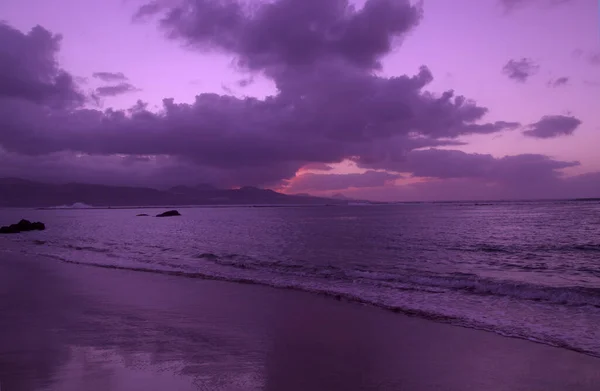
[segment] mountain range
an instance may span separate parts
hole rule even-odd
[[[0,183],[0,207],[49,207],[70,206],[76,204],[82,204],[95,207],[165,206],[202,205],[321,205],[325,204],[344,205],[348,201],[331,198],[323,198],[306,195],[288,195],[271,190],[252,187],[244,187],[237,189],[220,189],[209,185],[203,184],[196,186],[178,186],[165,190],[143,187],[116,186],[78,183],[58,184],[41,183],[17,178],[1,178]]]

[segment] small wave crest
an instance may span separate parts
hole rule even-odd
[[[78,246],[67,244],[69,245],[64,245],[63,247],[67,249],[79,251],[89,251],[99,253],[109,253],[111,249],[105,248],[101,248],[90,246]]]
[[[554,287],[528,283],[490,279],[467,273],[452,273],[446,274],[430,273],[420,270],[402,270],[398,272],[378,272],[361,268],[357,268],[344,270],[332,265],[315,266],[307,263],[273,260],[261,260],[251,257],[238,254],[231,254],[219,255],[212,253],[203,253],[196,257],[222,266],[232,267],[236,269],[257,270],[284,275],[293,275],[303,277],[313,277],[353,282],[365,285],[380,286],[402,290],[420,290],[431,293],[439,293],[450,290],[479,295],[490,295],[507,297],[519,300],[530,300],[562,305],[579,306],[591,305],[600,308],[600,288],[570,287]]]
[[[479,253],[491,253],[514,254],[521,254],[534,255],[540,253],[546,254],[549,252],[558,252],[562,253],[567,252],[600,252],[600,244],[596,243],[583,243],[581,244],[555,245],[553,244],[540,245],[533,247],[516,247],[507,245],[493,244],[481,244],[469,246],[463,246],[449,247],[448,250]]]

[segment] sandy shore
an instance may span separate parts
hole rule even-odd
[[[253,286],[65,264],[47,258],[29,259],[16,255],[0,254],[0,386],[1,391],[76,390],[304,390],[524,390],[600,390],[600,359],[548,346],[400,315],[373,308],[303,293]]]

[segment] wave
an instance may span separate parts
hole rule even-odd
[[[577,245],[573,246],[573,249],[583,251],[585,251],[600,252],[600,244],[589,244],[585,245]]]
[[[192,256],[195,260],[224,268],[223,275],[228,275],[239,273],[265,273],[275,278],[284,278],[288,277],[317,279],[323,281],[361,284],[362,286],[391,289],[399,291],[421,291],[425,293],[442,293],[451,291],[471,295],[504,297],[516,300],[525,300],[555,305],[580,307],[589,306],[600,308],[600,288],[573,286],[550,286],[526,282],[520,282],[487,278],[469,273],[437,273],[416,269],[400,269],[380,271],[374,270],[372,265],[357,266],[342,268],[332,265],[317,265],[299,260],[258,258],[246,255],[231,253],[219,254],[208,252]],[[59,247],[70,250],[98,253],[113,258],[118,258],[109,247],[79,246],[68,244]],[[156,260],[138,259],[139,264],[160,264],[175,268],[180,267],[188,273],[196,270],[195,265],[185,266]],[[535,265],[503,264],[505,266],[523,270],[545,270],[549,267],[544,264]],[[572,270],[600,277],[600,268],[580,267]],[[143,258],[149,256],[143,252],[127,252]],[[48,242],[34,239],[35,245],[42,245]],[[162,252],[170,249],[157,246]]]
[[[63,248],[75,250],[80,251],[88,251],[100,253],[109,253],[111,250],[107,248],[101,248],[90,246],[80,246],[68,245],[64,245]]]
[[[273,288],[306,292],[340,300],[374,306],[389,311],[464,327],[493,332],[503,336],[529,340],[535,342],[567,349],[600,358],[600,351],[588,349],[541,332],[529,332],[518,327],[503,326],[481,321],[446,314],[433,310],[426,310],[405,305],[393,304],[380,299],[378,293],[367,297],[357,293],[347,286],[324,284],[318,286],[280,279],[270,279],[225,275],[214,273],[194,272],[176,269],[174,265],[163,263],[164,269],[160,268],[75,261],[54,255],[44,255],[71,264],[108,269],[133,271],[137,272],[159,274],[178,277],[231,282],[245,284],[268,286]],[[585,295],[591,293],[596,297],[600,290],[591,289],[587,292],[577,292]],[[201,254],[201,258],[216,258],[214,253]],[[527,297],[535,297],[537,294],[526,294]],[[468,275],[463,272],[457,275]],[[571,292],[565,296],[571,296]]]
[[[31,243],[37,246],[42,246],[47,245],[51,247],[57,247],[63,249],[79,251],[88,251],[98,253],[102,253],[106,254],[111,252],[110,248],[103,247],[85,246],[81,246],[69,244],[57,244],[51,241],[35,239]]]
[[[539,301],[554,304],[573,306],[584,306],[588,305],[600,308],[600,288],[573,287],[554,287],[535,284],[501,280],[495,280],[478,277],[471,277],[457,276],[453,277],[443,276],[410,276],[410,277],[397,279],[401,282],[414,282],[418,284],[433,287],[446,288],[454,290],[463,291],[471,294],[500,296],[523,300]]]
[[[486,253],[522,254],[528,255],[533,257],[538,253],[546,254],[549,252],[600,252],[600,244],[596,243],[589,243],[585,244],[553,245],[544,245],[532,247],[520,246],[489,244],[482,244],[464,247],[462,246],[446,248],[449,249],[447,250],[465,252]]]
[[[94,208],[94,206],[80,202],[76,202],[70,205],[63,205],[52,207],[46,209],[87,209]]]
[[[504,253],[508,254],[516,252],[518,250],[514,249],[508,248],[504,246],[494,245],[482,244],[484,245],[480,245],[469,247],[464,247],[450,248],[450,250],[454,250],[470,252],[496,253]]]
[[[419,290],[431,293],[441,293],[448,290],[463,292],[468,294],[501,296],[521,300],[529,300],[561,305],[576,306],[592,306],[600,308],[600,288],[570,287],[554,287],[529,283],[490,279],[467,273],[451,273],[447,274],[431,273],[421,270],[407,269],[393,273],[387,272],[381,272],[360,268],[344,270],[332,265],[317,266],[306,264],[288,262],[261,260],[238,254],[226,254],[221,256],[211,253],[204,253],[196,257],[222,266],[227,266],[237,269],[256,270],[274,272],[279,275],[293,275],[303,277],[317,277],[333,280],[348,281],[403,290]]]

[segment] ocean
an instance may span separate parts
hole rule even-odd
[[[0,226],[15,223],[24,218],[46,223],[45,231],[0,236],[0,251],[17,252],[39,256],[39,262],[62,262],[176,275],[182,278],[205,278],[258,284],[317,293],[379,307],[388,310],[566,348],[600,357],[600,201],[545,201],[541,202],[444,203],[419,203],[391,205],[309,207],[225,207],[181,208],[182,217],[135,217],[140,213],[156,214],[166,209],[58,209],[54,210],[0,209]]]

